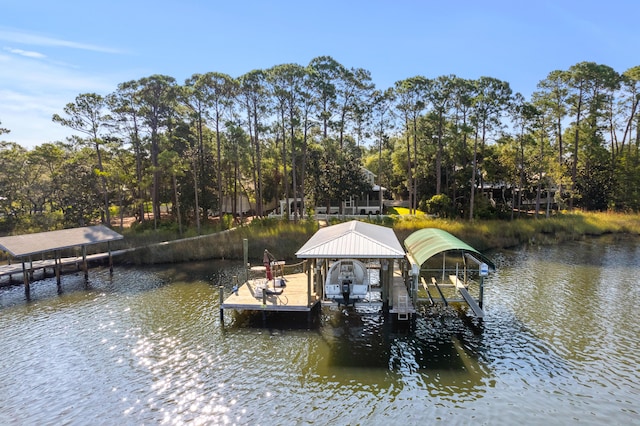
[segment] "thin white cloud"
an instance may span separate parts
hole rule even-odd
[[[106,82],[102,75],[79,71],[63,65],[47,61],[34,61],[30,58],[22,56],[4,54],[0,53],[0,88],[10,88],[17,91],[25,91],[33,93],[43,93],[72,91],[77,94],[85,91],[98,92],[114,89],[111,81]]]
[[[29,51],[7,47],[5,47],[4,50],[14,54],[19,55],[26,57],[38,59],[42,59],[47,57],[43,54],[38,52],[33,51]]]
[[[126,53],[119,49],[83,43],[35,34],[17,30],[7,29],[0,28],[0,40],[17,44],[36,46],[59,47],[91,51],[96,52],[116,54]]]
[[[0,136],[0,140],[14,141],[27,148],[47,142],[64,139],[74,133],[69,129],[52,122],[52,115],[56,113],[60,114],[67,103],[73,102],[76,96],[82,93],[96,93],[105,95],[115,90],[118,83],[130,78],[78,67],[72,67],[52,61],[47,58],[35,58],[22,52],[6,48],[0,50],[0,117],[1,127],[9,129],[11,133]]]

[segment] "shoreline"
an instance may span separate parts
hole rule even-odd
[[[549,218],[526,218],[509,221],[478,221],[470,222],[418,217],[406,218],[377,218],[368,222],[392,227],[401,243],[414,231],[428,227],[443,229],[482,252],[512,248],[527,244],[544,246],[593,237],[610,236],[640,236],[640,215],[611,213],[572,213],[559,215]],[[295,224],[288,221],[256,220],[251,224],[216,233],[162,242],[134,248],[128,257],[128,263],[139,264],[172,263],[200,260],[243,260],[242,240],[247,238],[249,246],[249,259],[260,260],[265,248],[286,260],[295,259],[294,253],[313,235],[320,225],[315,220],[305,220]]]

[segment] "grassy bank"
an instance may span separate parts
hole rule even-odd
[[[640,235],[640,215],[608,213],[563,213],[550,218],[524,218],[511,221],[458,221],[430,218],[426,216],[394,216],[382,218],[373,218],[371,222],[393,228],[401,243],[414,231],[425,228],[439,228],[451,233],[480,251],[518,246],[524,244],[555,244],[565,241],[608,234],[629,234]],[[152,243],[149,236],[126,233],[123,245],[130,247],[143,247],[126,255],[126,261],[134,263],[157,263],[180,262],[205,259],[243,259],[243,238],[249,241],[249,256],[252,263],[261,261],[264,248],[280,259],[294,259],[294,253],[320,228],[316,221],[302,221],[297,224],[287,221],[267,219],[254,220],[251,224],[229,231],[179,240],[176,235],[162,235],[165,242],[157,243],[158,236],[154,234]],[[330,224],[336,223],[334,218]]]
[[[280,259],[294,259],[294,253],[319,229],[316,221],[303,221],[297,224],[287,221],[266,219],[254,221],[250,224],[225,231],[204,235],[181,238],[175,233],[163,232],[160,238],[156,235],[138,234],[132,231],[122,231],[126,238],[113,250],[131,248],[137,249],[126,254],[120,261],[137,264],[170,263],[209,259],[226,259],[241,260],[243,256],[243,240],[248,239],[249,257],[253,263],[261,262],[265,248]]]
[[[524,218],[511,221],[451,221],[424,217],[399,219],[393,226],[398,238],[402,241],[415,230],[430,227],[440,228],[454,235],[480,251],[512,247],[530,243],[539,244],[554,244],[572,240],[576,240],[590,236],[599,236],[607,234],[627,234],[640,235],[640,215],[634,214],[602,213],[584,213],[579,212],[558,214],[550,218]]]

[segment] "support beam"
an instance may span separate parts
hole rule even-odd
[[[107,243],[108,254],[109,268],[110,274],[112,277],[113,273],[113,262],[110,244],[109,240]]]
[[[380,276],[381,280],[382,292],[383,311],[387,311],[389,308],[389,289],[390,285],[389,272],[389,260],[383,259],[381,263],[381,271]],[[393,270],[393,267],[390,269]]]
[[[223,307],[224,295],[224,288],[221,284],[219,287],[219,292],[220,320],[223,325],[224,323],[224,311]]]
[[[311,263],[308,259],[303,262],[303,269],[305,272],[307,276],[307,300],[308,304],[312,304],[311,298],[312,290],[311,292],[312,286],[312,270]]]
[[[25,289],[25,296],[27,300],[30,300],[30,283],[29,276],[25,262],[22,260],[23,277],[24,281]]]
[[[432,277],[432,283],[436,288],[443,302],[444,306],[448,306],[448,302],[445,297],[442,291],[435,278],[436,277]]]
[[[469,293],[464,284],[460,281],[456,275],[450,275],[450,280],[456,287],[459,292],[463,297],[466,302],[478,318],[484,318],[484,313],[482,309]]]
[[[61,285],[61,255],[59,250],[55,250],[54,255],[55,273],[58,292],[60,294],[62,290]]]
[[[84,244],[82,247],[83,267],[85,283],[86,285],[88,282],[88,272],[87,253],[86,247]]]

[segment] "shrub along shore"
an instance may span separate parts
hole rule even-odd
[[[640,235],[640,215],[635,214],[571,212],[557,214],[550,218],[521,218],[510,221],[494,220],[461,221],[432,218],[424,216],[402,216],[372,217],[368,222],[393,228],[401,243],[414,231],[425,228],[438,228],[447,231],[482,252],[531,244],[543,245],[606,235]],[[125,230],[122,245],[113,249],[136,248],[125,255],[116,256],[115,261],[138,264],[170,263],[212,259],[242,260],[243,256],[243,239],[247,239],[249,244],[249,257],[254,263],[261,260],[265,248],[281,259],[291,260],[295,258],[295,253],[324,223],[313,220],[301,220],[297,224],[287,220],[269,219],[255,219],[250,224],[221,232],[181,239],[176,235],[161,234],[162,242],[157,242],[158,233],[137,234],[134,230]],[[339,222],[339,219],[330,219],[329,225]]]

